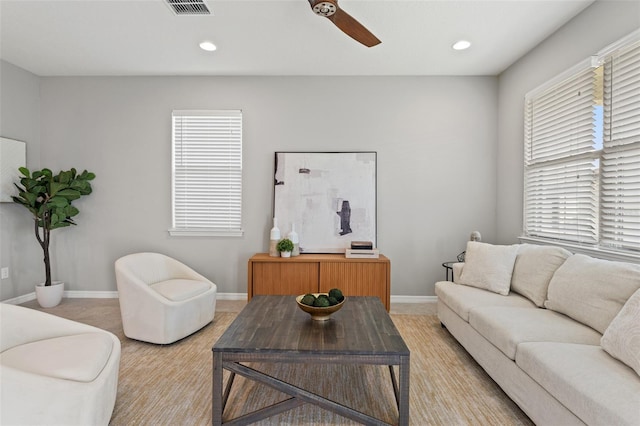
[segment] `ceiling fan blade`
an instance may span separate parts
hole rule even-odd
[[[381,43],[381,41],[373,34],[355,19],[342,9],[338,7],[333,15],[326,17],[330,20],[341,30],[355,40],[368,47],[372,47]]]
[[[338,0],[308,0],[313,11],[317,15],[326,17],[330,20],[340,29],[355,40],[368,47],[372,47],[382,42],[361,24],[338,6]]]

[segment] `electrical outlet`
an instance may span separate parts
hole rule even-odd
[[[2,267],[0,271],[0,279],[5,279],[9,278],[9,268],[7,267]]]

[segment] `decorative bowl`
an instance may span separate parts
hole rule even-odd
[[[296,301],[298,306],[305,312],[311,315],[312,320],[321,321],[325,321],[330,319],[330,315],[341,309],[345,302],[346,298],[339,303],[338,304],[326,307],[318,307],[306,305],[300,302],[304,295],[304,294],[296,297]],[[322,294],[328,295],[326,293],[310,293],[317,297]]]

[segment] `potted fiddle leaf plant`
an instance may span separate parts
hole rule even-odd
[[[13,183],[18,190],[18,195],[11,198],[14,202],[23,206],[32,214],[36,239],[43,250],[45,270],[45,282],[40,284],[36,285],[36,296],[41,307],[52,307],[60,303],[64,289],[64,283],[52,282],[51,275],[51,261],[49,249],[51,238],[50,234],[52,230],[75,225],[74,218],[80,212],[71,202],[93,192],[90,181],[95,178],[95,174],[85,170],[78,174],[75,168],[55,174],[48,168],[31,172],[27,167],[18,168],[21,174],[20,183]]]

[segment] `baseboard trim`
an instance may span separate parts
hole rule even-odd
[[[64,291],[63,298],[118,298],[118,291]],[[25,295],[5,300],[0,303],[14,304],[15,305],[25,303],[36,299],[36,295],[34,291]]]
[[[118,298],[118,291],[65,291],[63,297],[68,298]],[[437,296],[399,296],[391,296],[390,299],[391,303],[437,303]],[[35,291],[25,295],[2,301],[2,303],[15,304],[20,304],[36,299]],[[247,293],[217,293],[217,300],[247,300]]]
[[[402,295],[394,296],[393,295],[389,298],[391,303],[437,303],[437,296],[400,296]]]
[[[4,300],[0,303],[4,303],[16,305],[28,302],[29,301],[34,300],[36,297],[35,292],[33,292],[28,294],[5,300]]]
[[[65,291],[63,297],[70,298],[118,298],[118,291]]]
[[[247,293],[217,293],[216,298],[218,300],[247,300],[248,296]]]

